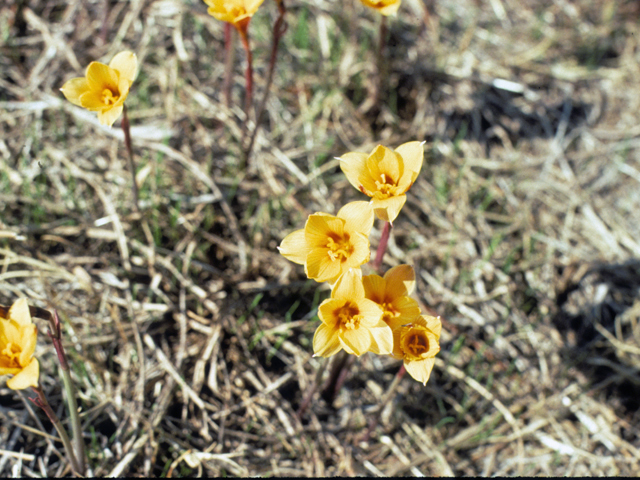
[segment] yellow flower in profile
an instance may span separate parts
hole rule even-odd
[[[363,284],[365,291],[365,297],[375,302],[384,309],[383,319],[393,331],[400,326],[409,322],[421,313],[417,302],[409,296],[415,288],[415,274],[413,268],[408,265],[399,265],[388,270],[383,277],[376,275],[368,275],[363,277]]]
[[[368,202],[359,201],[350,203],[342,207],[336,217],[326,213],[315,213],[309,216],[304,229],[295,231],[284,238],[278,249],[283,256],[295,263],[304,265],[306,275],[318,282],[335,282],[343,273],[351,268],[356,268],[367,262],[370,257],[370,247],[368,237],[373,224],[373,210]]]
[[[233,25],[241,32],[246,32],[249,23],[252,17],[264,0],[203,0],[208,6],[208,13],[216,19],[227,22]]]
[[[362,281],[362,275],[360,269],[350,269],[338,279],[332,291],[330,298],[322,302],[318,309],[318,315],[322,323],[316,331],[313,339],[314,355],[326,357],[333,355],[343,349],[348,353],[359,356],[369,351],[379,354],[391,354],[393,347],[393,335],[391,329],[382,319],[383,311],[381,307],[374,302],[365,298],[365,293]]]
[[[387,16],[395,14],[398,10],[400,6],[401,0],[361,0],[364,5],[379,11],[382,15]]]
[[[424,154],[423,143],[413,141],[399,146],[395,151],[381,145],[377,146],[369,155],[357,152],[350,152],[339,158],[341,168],[349,181],[353,186],[370,197],[376,216],[384,221],[393,222],[406,202],[406,193],[415,181],[419,173],[423,162]]]
[[[61,89],[65,97],[73,104],[98,113],[98,118],[101,124],[111,126],[123,111],[124,103],[137,72],[137,59],[135,53],[125,51],[117,54],[108,65],[97,62],[91,62],[87,68],[85,77],[74,78],[66,82]]]
[[[393,355],[404,360],[404,366],[407,372],[416,380],[423,383],[425,386],[429,378],[435,362],[435,355],[440,351],[439,340],[441,329],[441,319],[430,316],[422,315],[415,318],[409,323],[399,327],[393,331],[394,342]]]
[[[32,322],[28,304],[26,299],[19,299],[10,307],[6,316],[0,314],[0,375],[14,375],[7,382],[8,387],[15,390],[38,386],[39,372],[39,362],[32,356],[35,350],[37,338],[37,328]]]

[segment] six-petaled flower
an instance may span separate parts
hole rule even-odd
[[[352,185],[363,193],[370,197],[376,216],[384,221],[393,222],[406,201],[406,193],[416,180],[422,166],[424,155],[423,144],[415,141],[401,145],[394,150],[379,145],[369,154],[357,152],[350,152],[339,158],[341,168]]]
[[[382,319],[383,311],[381,307],[374,302],[365,298],[365,293],[362,281],[361,271],[357,269],[350,269],[339,278],[332,291],[330,298],[321,303],[318,309],[318,315],[322,323],[316,331],[313,340],[314,354],[319,356],[328,357],[343,349],[348,353],[359,356],[369,351],[379,354],[390,354],[393,347],[393,335],[391,329]]]
[[[117,54],[108,65],[98,62],[91,62],[87,68],[85,77],[74,78],[66,82],[61,89],[65,97],[72,103],[92,111],[98,112],[98,118],[101,124],[111,126],[123,111],[125,101],[137,72],[137,59],[135,53],[125,51]]]

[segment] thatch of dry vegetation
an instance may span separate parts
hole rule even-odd
[[[636,0],[406,0],[388,26],[385,92],[376,92],[379,15],[356,1],[286,0],[288,29],[282,41],[272,91],[248,167],[241,169],[245,55],[238,44],[232,106],[227,109],[222,95],[224,28],[199,0],[4,0],[0,7],[0,305],[25,296],[32,305],[59,310],[77,387],[91,475],[175,476],[498,475],[639,475],[640,455],[640,9]],[[441,316],[443,327],[438,361],[426,387],[406,376],[381,412],[380,401],[398,369],[398,360],[367,354],[356,360],[337,398],[329,403],[318,392],[301,418],[295,415],[307,391],[330,367],[331,361],[312,357],[311,339],[317,324],[317,306],[330,293],[277,253],[276,246],[314,211],[335,212],[348,201],[365,199],[348,184],[334,157],[350,151],[368,152],[379,143],[392,147],[411,140],[426,140],[426,162],[394,227],[384,268],[407,262],[417,270],[417,298],[423,310]],[[106,62],[122,49],[136,52],[141,68],[128,99],[141,210],[134,210],[122,130],[100,126],[95,115],[65,101],[58,89],[94,60]],[[71,473],[49,420],[23,395],[4,387],[0,386],[0,476],[59,476]],[[276,3],[267,0],[251,22],[256,99],[263,93]],[[41,382],[57,415],[67,419],[55,354],[40,322]],[[379,420],[368,440],[362,437],[373,417]],[[371,246],[381,235],[375,223]]]

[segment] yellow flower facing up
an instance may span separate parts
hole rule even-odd
[[[15,390],[38,386],[39,372],[39,363],[33,356],[37,340],[37,327],[33,324],[26,299],[20,299],[10,307],[6,316],[0,316],[0,375],[14,375],[7,382],[8,387]]]
[[[399,265],[388,270],[383,277],[376,275],[368,275],[363,277],[363,283],[366,298],[372,300],[384,309],[383,319],[393,331],[400,326],[409,322],[421,313],[417,302],[409,296],[415,288],[415,274],[413,268],[408,265]]]
[[[316,213],[309,216],[304,229],[295,231],[285,237],[278,248],[281,254],[295,263],[304,265],[306,275],[318,282],[325,282],[334,283],[343,273],[351,268],[356,268],[367,262],[370,257],[370,249],[368,237],[373,224],[373,211],[369,203],[360,201],[350,203],[342,207],[336,216],[323,213]]]
[[[359,356],[369,351],[379,354],[391,354],[393,347],[393,335],[391,329],[382,319],[383,311],[381,307],[374,302],[366,299],[360,269],[350,269],[339,278],[332,291],[330,298],[322,302],[318,309],[318,315],[322,323],[316,331],[313,339],[314,355],[326,357],[333,355],[343,349],[348,353]]]
[[[137,59],[135,53],[125,51],[117,54],[108,65],[97,62],[91,62],[86,71],[85,77],[74,78],[66,82],[61,89],[65,97],[73,104],[98,113],[98,118],[101,124],[111,126],[123,111],[124,103],[137,72]]]
[[[241,32],[246,32],[247,28],[252,16],[258,9],[264,0],[203,0],[208,6],[208,13],[216,19],[227,22],[233,25]]]
[[[384,221],[393,222],[406,202],[406,193],[415,181],[420,171],[423,162],[424,154],[423,144],[416,141],[400,145],[395,151],[381,145],[377,146],[369,155],[357,152],[350,152],[339,158],[341,168],[352,185],[359,190],[370,197],[376,216]]]
[[[435,355],[440,351],[439,340],[441,329],[441,321],[435,317],[422,315],[415,318],[409,323],[399,327],[393,331],[394,342],[393,355],[404,360],[404,366],[407,372],[416,380],[423,383],[425,386],[429,378],[435,362]]]
[[[401,0],[378,0],[380,1],[372,0],[361,0],[364,5],[371,8],[379,11],[382,15],[387,16],[395,14],[398,10],[400,6]]]

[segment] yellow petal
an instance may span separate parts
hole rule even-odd
[[[356,301],[360,316],[364,317],[360,320],[360,325],[367,328],[382,327],[386,326],[382,318],[384,311],[381,306],[371,300],[364,298],[362,298]]]
[[[284,238],[280,246],[278,247],[279,253],[292,262],[299,264],[305,264],[306,258],[309,252],[309,249],[306,242],[304,228],[291,233]]]
[[[374,180],[379,182],[383,180],[383,175],[386,177],[387,181],[397,182],[400,178],[401,174],[404,169],[402,165],[402,158],[392,150],[382,145],[378,145],[368,158],[366,163],[368,171]]]
[[[337,330],[332,329],[323,324],[321,324],[315,332],[313,341],[314,355],[325,357],[328,357],[338,352],[342,347],[341,343],[340,343]]]
[[[403,325],[411,323],[415,318],[419,316],[421,312],[418,303],[413,298],[405,296],[397,298],[392,302],[392,307],[399,315],[388,319],[389,325],[393,331]]]
[[[37,328],[34,324],[30,324],[22,329],[22,335],[21,342],[20,346],[22,350],[19,358],[19,362],[21,366],[26,366],[30,362],[36,346],[37,342]]]
[[[385,300],[386,288],[386,284],[385,280],[381,277],[377,275],[373,274],[374,275],[368,275],[363,277],[363,284],[365,291],[365,297],[377,303],[383,303]]]
[[[369,261],[371,252],[368,237],[359,232],[356,232],[351,235],[350,242],[353,248],[353,250],[347,261],[343,265],[343,269],[345,270],[349,268],[357,268]]]
[[[406,201],[406,195],[401,195],[380,200],[373,198],[372,202],[375,214],[378,218],[384,221],[393,222],[397,217],[399,213]]]
[[[383,321],[382,326],[371,328],[370,330],[373,340],[370,350],[372,352],[381,355],[387,355],[392,353],[394,344],[394,338],[393,333],[389,327]]]
[[[305,236],[308,247],[311,249],[318,247],[327,247],[329,234],[334,234],[338,236],[342,236],[344,232],[344,227],[345,221],[327,214],[312,214],[309,217],[305,225]]]
[[[246,6],[246,10],[248,14],[253,15],[258,9],[264,1],[265,0],[245,0]]]
[[[372,344],[373,339],[369,329],[362,328],[351,330],[346,330],[339,333],[339,340],[346,352],[359,356],[369,351]]]
[[[354,202],[351,202],[343,206],[338,212],[337,217],[345,220],[345,231],[362,233],[367,236],[368,236],[373,225],[374,216],[370,202],[362,201],[358,201]]]
[[[441,330],[442,326],[441,321],[438,317],[423,315],[420,317],[425,321],[425,325],[436,337],[438,339],[440,338]]]
[[[25,327],[31,325],[32,321],[27,300],[26,298],[21,298],[14,302],[10,308],[8,314],[9,319],[17,322],[20,326]]]
[[[341,273],[341,264],[339,260],[332,260],[328,254],[328,249],[324,248],[313,248],[308,254],[305,263],[305,270],[308,277],[320,282],[331,281]]]
[[[349,152],[339,158],[341,169],[351,184],[357,189],[362,192],[361,187],[368,191],[372,191],[375,190],[375,185],[369,175],[366,163],[368,156],[367,154],[358,152]]]
[[[416,380],[424,384],[425,385],[429,378],[432,370],[435,363],[435,359],[436,358],[432,357],[417,361],[405,361],[404,364],[406,371]]]
[[[106,65],[99,62],[91,62],[87,68],[86,77],[90,91],[102,93],[102,90],[109,89],[113,92],[117,92],[119,80],[117,72]]]
[[[80,99],[81,95],[89,91],[89,87],[87,81],[83,76],[78,78],[74,78],[69,80],[62,86],[61,90],[66,99],[70,101],[73,105],[82,106]]]
[[[323,301],[318,308],[318,316],[322,322],[328,326],[329,328],[336,329],[338,325],[339,319],[333,314],[345,305],[345,300],[341,299],[334,299],[330,298]]]
[[[13,377],[7,381],[7,387],[14,390],[24,389],[28,387],[38,387],[39,371],[39,364],[37,359],[33,358],[27,367],[23,369]]]
[[[424,147],[422,142],[412,141],[401,145],[395,149],[396,153],[400,154],[403,160],[405,170],[406,169],[418,173],[420,172],[424,158]]]
[[[353,301],[361,299],[364,299],[364,288],[362,284],[362,274],[360,269],[350,269],[342,275],[337,281],[334,286],[331,294],[331,298],[347,299]]]
[[[384,278],[386,285],[386,294],[393,299],[412,294],[415,287],[415,273],[412,267],[409,265],[404,264],[392,268],[385,273]]]
[[[122,105],[118,106],[115,106],[107,110],[98,112],[98,119],[102,125],[112,126],[117,119],[123,111],[123,106]]]
[[[137,71],[137,58],[134,52],[124,51],[119,53],[113,58],[109,64],[110,68],[118,71],[121,79],[126,79],[130,85],[135,79]]]

